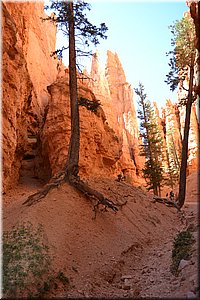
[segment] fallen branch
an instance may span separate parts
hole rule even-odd
[[[153,197],[154,202],[164,203],[164,204],[168,206],[172,206],[178,209],[179,211],[180,209],[177,204],[177,203],[168,199],[163,197],[159,197],[155,195]]]

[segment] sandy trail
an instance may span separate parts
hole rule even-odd
[[[16,224],[25,221],[29,221],[35,226],[41,223],[48,238],[51,254],[53,258],[53,268],[56,272],[61,269],[66,273],[70,281],[70,287],[66,290],[60,290],[49,295],[49,297],[120,298],[143,298],[150,297],[185,298],[188,294],[196,296],[198,291],[197,282],[197,242],[193,247],[192,257],[189,263],[180,273],[178,277],[173,276],[170,271],[171,255],[173,240],[177,233],[192,223],[195,228],[194,234],[197,241],[197,202],[194,201],[197,194],[197,188],[191,186],[195,184],[194,175],[190,181],[190,188],[182,215],[178,214],[176,208],[171,208],[159,203],[153,203],[151,195],[135,187],[107,179],[91,179],[89,183],[117,203],[127,199],[127,204],[116,214],[110,211],[106,212],[99,210],[94,220],[93,204],[66,184],[52,191],[40,202],[30,207],[26,207],[22,205],[27,196],[38,190],[42,184],[34,180],[24,182],[4,196],[3,217],[3,230],[9,230]]]

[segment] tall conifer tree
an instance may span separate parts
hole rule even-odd
[[[153,190],[155,195],[160,195],[161,189],[161,183],[163,179],[162,158],[162,140],[159,131],[158,126],[156,122],[153,108],[150,101],[147,100],[147,96],[144,91],[144,86],[139,82],[139,88],[136,88],[135,91],[139,98],[138,103],[139,107],[138,112],[138,116],[140,120],[140,131],[142,136],[141,155],[145,156],[146,160],[145,162],[145,166],[143,170],[144,177],[147,182],[147,186],[148,190]]]
[[[192,18],[188,16],[184,16],[180,21],[176,21],[174,25],[170,26],[173,37],[171,41],[171,45],[175,48],[167,54],[171,56],[169,65],[171,69],[167,77],[166,83],[170,85],[170,89],[173,91],[177,88],[178,84],[186,93],[185,97],[181,99],[179,105],[185,106],[186,112],[185,116],[184,133],[182,141],[182,150],[180,171],[179,186],[179,193],[177,201],[180,209],[183,206],[185,201],[186,187],[186,176],[188,153],[188,141],[190,125],[190,120],[192,104],[196,99],[196,96],[194,90],[194,72],[196,53],[195,44],[195,30]],[[186,78],[189,77],[188,83]]]
[[[92,43],[96,46],[99,42],[99,38],[108,38],[105,34],[108,28],[106,27],[105,23],[101,23],[99,28],[90,23],[84,11],[86,9],[90,9],[90,5],[87,3],[81,0],[66,1],[52,0],[49,8],[55,13],[45,19],[56,23],[59,29],[63,31],[68,38],[69,43],[62,47],[62,49],[58,49],[53,53],[61,57],[64,50],[69,49],[69,83],[70,97],[71,119],[71,133],[68,153],[68,157],[64,171],[64,181],[62,171],[58,179],[50,184],[41,191],[29,197],[23,204],[31,205],[46,195],[50,189],[65,181],[69,183],[88,197],[95,199],[100,203],[110,208],[114,211],[119,210],[111,200],[104,197],[104,195],[88,186],[79,176],[79,159],[80,137],[79,107],[77,87],[77,55],[89,55],[90,51],[83,50],[77,47],[77,44],[88,46]]]

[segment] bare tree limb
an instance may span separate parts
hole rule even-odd
[[[179,208],[176,202],[175,201],[167,200],[169,199],[162,197],[164,198],[160,197],[157,197],[159,196],[154,195],[153,199],[155,203],[156,202],[162,203],[168,206],[172,206],[178,209],[179,211]]]

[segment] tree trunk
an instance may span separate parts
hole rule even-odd
[[[88,198],[92,198],[90,199],[97,202],[94,206],[94,211],[100,203],[106,208],[110,208],[115,212],[119,211],[118,210],[117,206],[122,206],[126,204],[126,202],[116,204],[102,194],[88,186],[85,182],[82,181],[78,175],[79,169],[78,165],[79,161],[80,137],[79,110],[78,100],[77,83],[76,61],[75,40],[75,27],[73,7],[73,1],[66,0],[66,4],[68,5],[69,20],[68,18],[69,32],[69,83],[70,97],[71,119],[71,133],[68,154],[67,162],[66,166],[65,171],[60,173],[57,179],[54,178],[52,182],[48,184],[40,191],[34,194],[29,196],[23,204],[30,206],[38,202],[47,195],[50,190],[58,186],[67,181],[71,185],[78,190]]]
[[[190,124],[190,119],[191,111],[193,100],[192,94],[193,90],[194,67],[192,66],[190,69],[189,89],[188,96],[188,100],[186,106],[185,124],[184,131],[184,135],[182,145],[182,154],[180,172],[179,188],[178,203],[179,208],[181,208],[184,204],[185,200],[186,188],[186,173],[187,169],[188,149],[188,143]]]
[[[168,149],[166,149],[166,155],[167,159],[168,169],[170,180],[170,184],[172,191],[174,186],[173,183],[172,171],[171,170],[169,156]]]
[[[76,62],[75,39],[75,29],[74,18],[73,5],[73,1],[68,3],[69,7],[69,82],[70,96],[71,118],[71,134],[68,155],[66,171],[66,176],[69,181],[72,176],[77,176],[79,170],[78,165],[79,159],[80,137],[79,113],[77,86]]]
[[[180,169],[180,162],[178,156],[176,147],[174,142],[173,135],[172,136],[172,141],[173,149],[174,159],[176,167],[176,168]]]

